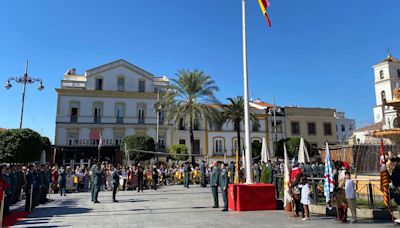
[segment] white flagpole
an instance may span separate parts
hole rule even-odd
[[[242,25],[243,47],[243,73],[244,79],[244,109],[245,137],[246,169],[246,184],[253,184],[253,179],[251,167],[252,155],[252,150],[250,140],[250,133],[249,102],[248,81],[248,77],[247,54],[247,48],[246,25],[246,0],[242,0]]]

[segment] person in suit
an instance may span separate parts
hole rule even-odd
[[[217,161],[213,161],[212,164],[212,169],[210,177],[210,184],[214,201],[214,205],[213,208],[217,208],[219,207],[218,196],[218,184],[220,171],[219,168]]]
[[[222,211],[228,211],[228,198],[227,194],[228,190],[228,173],[227,171],[224,163],[221,163],[220,168],[219,183],[222,193],[223,200],[224,204],[224,207]]]
[[[152,175],[152,188],[153,190],[157,190],[157,186],[159,173],[157,169],[157,166],[155,165],[153,166]]]
[[[189,163],[187,163],[189,162],[185,163],[184,168],[184,187],[189,188],[190,174],[191,169]]]
[[[201,182],[201,187],[205,187],[207,186],[206,179],[206,165],[204,160],[203,159],[200,165],[201,177],[200,184]]]
[[[60,196],[66,196],[66,173],[63,167],[61,167],[59,171],[58,177],[58,181],[60,192]]]
[[[119,202],[116,199],[116,193],[119,186],[119,179],[120,181],[119,173],[119,169],[118,164],[114,169],[112,173],[112,179],[113,191],[112,196],[113,198],[113,202]]]
[[[138,166],[137,173],[136,172],[137,182],[137,191],[140,192],[140,191],[143,192],[144,179],[144,175],[143,168],[140,166]]]

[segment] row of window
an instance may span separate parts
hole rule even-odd
[[[291,134],[294,135],[299,135],[301,134],[300,123],[296,121],[292,121],[294,122],[291,122]],[[315,122],[308,122],[307,125],[308,135],[317,135],[317,127]],[[325,136],[329,136],[332,135],[332,124],[330,123],[323,123],[323,128],[324,134]]]
[[[125,78],[121,77],[118,77],[117,80],[117,91],[125,91]],[[104,80],[101,78],[96,78],[95,83],[95,90],[103,90],[104,86]],[[138,84],[138,91],[141,92],[145,92],[145,80],[141,79],[139,79]]]
[[[379,75],[380,75],[380,79],[384,79],[384,74],[383,70],[380,70]],[[399,79],[400,77],[400,69],[397,69],[397,75]]]

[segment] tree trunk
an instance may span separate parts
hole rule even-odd
[[[194,140],[193,125],[193,120],[191,117],[189,121],[190,123],[189,128],[190,136],[191,152],[191,158],[193,166],[195,164],[194,149]]]
[[[237,137],[237,154],[238,152],[240,157],[241,155],[240,153],[241,149],[241,142],[240,138],[241,140],[240,133],[240,122],[235,122],[234,124],[236,129]]]

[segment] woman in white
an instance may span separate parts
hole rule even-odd
[[[302,219],[303,221],[308,220],[310,219],[309,212],[309,205],[311,204],[310,189],[307,178],[303,177],[302,180],[301,193],[301,199],[300,203],[303,205],[304,215],[305,217]]]

